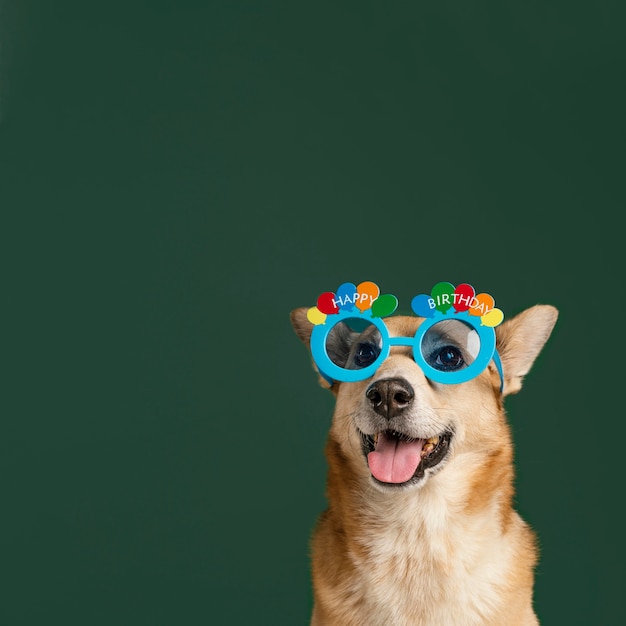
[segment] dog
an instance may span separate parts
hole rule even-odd
[[[408,345],[393,345],[375,373],[364,380],[340,382],[329,377],[313,362],[321,384],[334,394],[335,407],[325,449],[327,464],[327,509],[319,518],[311,542],[313,600],[311,626],[535,626],[539,624],[533,605],[534,570],[537,562],[536,535],[513,508],[514,486],[513,443],[502,399],[521,390],[522,382],[551,333],[558,316],[557,308],[544,304],[532,306],[493,329],[501,370],[493,359],[477,377],[459,384],[442,384],[429,379],[414,358]],[[384,321],[390,337],[413,337],[427,318],[396,314]],[[291,323],[299,339],[310,349],[313,329],[308,307],[292,310]],[[336,333],[328,353],[353,354],[360,332]]]

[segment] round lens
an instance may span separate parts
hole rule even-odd
[[[421,342],[420,349],[422,357],[427,364],[434,369],[446,373],[452,373],[471,366],[480,353],[481,343],[478,332],[471,326],[459,320],[444,320],[433,325],[425,332]]]
[[[374,364],[381,354],[382,346],[382,337],[378,328],[373,324],[361,318],[348,318],[332,327],[326,339],[326,352],[332,363],[343,369],[357,370],[366,368]]]

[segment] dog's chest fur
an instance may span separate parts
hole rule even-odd
[[[460,489],[455,464],[451,464],[446,475],[437,477],[447,485],[431,483],[418,491],[409,491],[391,498],[367,487],[350,502],[343,502],[344,508],[331,509],[319,524],[313,550],[319,550],[317,572],[326,606],[336,606],[337,614],[324,616],[318,623],[357,624],[361,626],[443,625],[484,626],[488,624],[513,626],[514,622],[503,621],[502,606],[507,605],[506,620],[510,620],[510,610],[515,590],[510,588],[512,579],[524,586],[527,582],[516,577],[517,557],[514,546],[533,542],[525,525],[516,513],[510,511],[506,521],[497,498],[485,503],[477,514],[469,516],[466,505],[468,494]],[[525,611],[520,604],[520,624],[534,624],[534,616],[522,615]],[[328,570],[324,571],[324,553],[333,555]],[[336,575],[329,575],[329,569],[335,569]],[[337,560],[337,554],[343,554],[343,559]]]
[[[430,502],[428,512],[418,506],[410,507],[400,515],[391,516],[388,524],[384,514],[375,535],[369,535],[362,540],[362,555],[366,555],[358,567],[363,583],[362,591],[365,609],[362,623],[383,624],[410,624],[423,622],[429,624],[484,624],[486,616],[491,614],[502,592],[499,584],[504,580],[510,557],[505,543],[488,540],[494,535],[474,520],[474,524],[464,518],[462,523],[453,521],[442,507]],[[361,555],[354,555],[358,563]]]

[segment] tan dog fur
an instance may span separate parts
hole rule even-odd
[[[463,384],[447,385],[430,382],[412,359],[409,348],[395,346],[372,378],[361,382],[335,383],[331,390],[337,400],[326,447],[328,467],[327,488],[328,509],[321,515],[312,540],[312,574],[314,593],[313,626],[537,626],[532,600],[536,549],[534,534],[513,508],[514,480],[512,440],[503,405],[503,396],[520,391],[522,382],[553,329],[558,311],[549,305],[536,305],[497,327],[497,346],[505,374],[504,391],[500,393],[500,379],[493,363],[479,376]],[[373,427],[372,409],[364,393],[373,380],[402,376],[415,390],[415,398],[401,426],[414,437],[434,437],[450,426],[454,432],[446,462],[428,471],[418,484],[405,487],[380,485],[373,480],[361,446],[361,433]],[[392,336],[412,336],[423,318],[396,316],[384,320]],[[312,329],[304,307],[291,312],[292,327],[308,347]],[[320,376],[322,386],[329,386]]]

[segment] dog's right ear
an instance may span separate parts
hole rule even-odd
[[[310,352],[310,341],[314,325],[307,319],[308,307],[302,307],[292,311],[290,315],[291,324],[298,338],[303,342]],[[318,374],[320,386],[327,388],[331,388],[329,382],[320,375],[317,367],[314,362],[312,364],[314,369]]]
[[[298,338],[310,349],[310,340],[313,328],[313,324],[308,320],[307,316],[308,308],[302,307],[292,311],[290,315],[291,324]]]
[[[309,321],[307,316],[308,310],[306,306],[292,311],[290,315],[291,323],[294,330],[299,339],[303,342],[310,352],[310,341],[314,325]],[[318,374],[319,384],[323,387],[330,390],[336,394],[337,384],[331,385],[329,381],[319,374],[319,370],[313,360],[312,362],[313,368]]]

